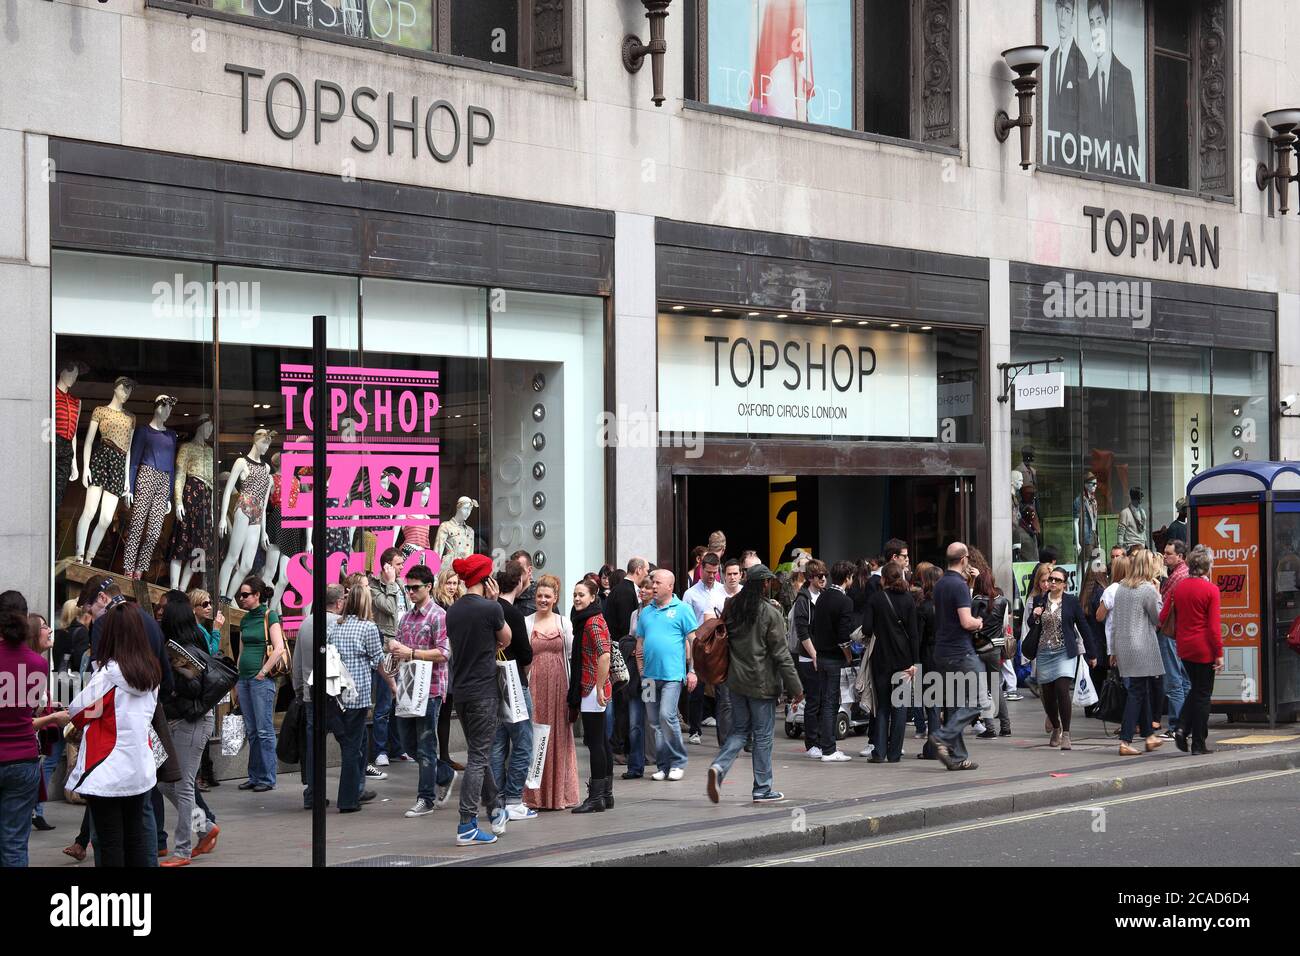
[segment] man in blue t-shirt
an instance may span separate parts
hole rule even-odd
[[[682,779],[688,758],[681,732],[678,709],[683,682],[689,694],[697,685],[692,656],[694,635],[699,623],[692,608],[674,595],[675,575],[666,569],[658,569],[651,575],[653,600],[637,614],[636,639],[636,658],[643,678],[642,691],[650,723],[655,730],[657,771],[652,778],[657,781]]]
[[[986,670],[973,648],[972,633],[983,627],[983,620],[971,615],[970,560],[968,546],[955,541],[946,550],[947,571],[933,589],[936,624],[935,645],[933,655],[935,669],[944,675],[945,703],[949,709],[949,719],[943,727],[932,732],[928,742],[936,756],[950,770],[974,770],[977,764],[969,759],[962,733],[980,716],[985,690],[982,682]]]

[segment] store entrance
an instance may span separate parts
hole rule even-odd
[[[972,541],[974,478],[958,476],[738,476],[675,476],[677,510],[675,549],[679,567],[690,568],[689,553],[693,546],[706,544],[711,531],[722,530],[726,537],[729,556],[753,549],[772,568],[791,561],[796,548],[829,562],[844,559],[855,561],[879,555],[886,541],[897,536],[908,543],[912,562],[929,561],[942,566],[944,549],[952,540]]]

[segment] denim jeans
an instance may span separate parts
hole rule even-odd
[[[1175,638],[1159,635],[1158,641],[1165,670],[1163,682],[1164,693],[1168,701],[1167,712],[1170,716],[1170,730],[1180,727],[1180,718],[1190,687],[1190,682],[1182,661],[1178,658]]]
[[[643,774],[646,761],[644,731],[646,716],[646,706],[639,693],[625,692],[621,695],[626,699],[628,715],[628,752],[627,773]]]
[[[945,675],[945,702],[949,711],[948,720],[942,727],[932,732],[932,738],[947,747],[954,759],[963,760],[969,756],[962,733],[979,718],[988,693],[984,683],[986,668],[973,650],[961,655],[935,655],[934,665],[936,670]],[[947,699],[951,690],[955,690],[951,700]],[[974,693],[974,687],[978,687],[978,692]]]
[[[314,706],[310,701],[304,701],[304,713],[306,725],[306,739],[303,752],[302,779],[304,787],[303,796],[304,807],[309,808],[313,806],[314,800],[313,782],[314,778]]]
[[[417,798],[433,802],[436,797],[436,787],[448,785],[454,778],[454,772],[450,765],[440,760],[437,733],[442,698],[430,697],[426,707],[426,714],[422,717],[393,717],[403,751],[416,757],[419,767]]]
[[[533,734],[532,726],[533,705],[530,690],[524,687],[524,697],[530,719],[512,724],[500,723],[496,732],[491,755],[491,771],[505,805],[522,803],[522,796],[532,754]],[[605,730],[608,737],[612,726],[612,707]]]
[[[477,817],[479,802],[490,813],[501,805],[498,790],[490,768],[491,751],[500,719],[500,701],[495,697],[464,701],[457,699],[456,708],[460,718],[468,752],[459,801],[460,824],[467,824]]]
[[[276,695],[276,682],[269,678],[260,679],[244,678],[237,682],[237,693],[249,743],[248,780],[254,785],[275,786],[277,773],[276,738],[273,718]]]
[[[819,673],[811,662],[797,662],[798,675],[805,691],[803,733],[805,750],[820,746],[820,702],[821,698]]]
[[[827,656],[818,658],[817,666],[819,682],[818,687],[819,705],[818,738],[823,756],[834,753],[836,749],[836,724],[839,711],[841,694],[841,672],[843,668],[843,657],[833,658]]]
[[[1122,678],[1127,692],[1127,697],[1121,725],[1120,739],[1126,743],[1132,743],[1135,732],[1139,732],[1144,739],[1152,734],[1153,699],[1155,692],[1156,677]]]
[[[358,806],[360,797],[364,790],[365,778],[364,774],[366,763],[365,736],[367,708],[359,708],[340,711],[334,703],[326,703],[330,713],[331,729],[339,743],[341,751],[340,773],[337,805],[340,810],[350,810]]]
[[[891,674],[885,673],[877,674],[873,673],[877,706],[871,728],[872,734],[871,738],[874,749],[873,756],[896,761],[901,758],[907,723],[907,706],[892,706],[891,697],[894,690]]]
[[[400,736],[394,724],[395,697],[387,683],[377,672],[372,672],[372,698],[374,706],[371,730],[371,753],[376,757],[381,753],[392,757],[403,747]]]
[[[34,808],[38,797],[41,771],[37,760],[0,766],[0,868],[28,867],[28,845]]]
[[[47,791],[52,785],[57,768],[64,760],[66,743],[61,734],[55,742],[51,753],[42,758],[40,766],[43,779],[46,783]],[[38,801],[33,812],[37,816],[43,816],[44,804]]]
[[[734,721],[732,696],[725,683],[714,685],[716,730],[719,747],[723,746],[730,735]]]
[[[752,754],[753,778],[752,796],[759,797],[771,793],[773,780],[772,765],[776,700],[753,698],[733,692],[729,694],[731,714],[731,732],[711,764],[720,770],[720,776],[724,777],[752,734],[755,741]]]
[[[656,762],[659,770],[665,772],[673,769],[686,768],[688,757],[682,735],[678,710],[679,704],[685,681],[670,681],[654,679],[653,692],[649,700],[644,701],[649,719],[654,729],[656,748]]]

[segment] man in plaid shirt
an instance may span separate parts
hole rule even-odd
[[[449,799],[457,774],[448,763],[440,761],[437,734],[439,711],[448,687],[450,649],[445,625],[446,615],[433,599],[434,576],[427,566],[417,564],[407,575],[405,589],[412,606],[399,623],[389,650],[396,661],[432,661],[429,697],[424,717],[395,717],[404,752],[416,754],[419,767],[418,801],[404,815],[409,818],[426,815]]]

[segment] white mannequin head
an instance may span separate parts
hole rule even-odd
[[[419,485],[420,501],[422,507],[427,507],[430,499],[430,486],[426,484]]]
[[[1018,496],[1024,483],[1023,473],[1019,470],[1011,470],[1011,483],[1014,496]]]
[[[195,432],[195,438],[200,441],[205,441],[211,438],[214,428],[212,420],[208,417],[204,416],[197,425]]]
[[[159,394],[155,400],[155,405],[154,420],[159,424],[165,423],[169,417],[177,400],[173,397],[165,394]]]
[[[257,453],[259,457],[265,457],[270,447],[275,434],[273,431],[269,431],[265,429],[259,429],[253,434],[252,441],[253,448]]]
[[[125,404],[129,399],[136,385],[135,381],[127,377],[123,376],[116,379],[114,385],[114,398],[119,405]]]
[[[76,383],[80,376],[89,370],[85,364],[77,360],[73,360],[64,363],[59,370],[58,379],[58,385],[65,391],[70,390]]]
[[[477,501],[465,496],[461,496],[457,502],[457,508],[455,514],[455,519],[461,523],[465,523],[468,519],[474,508],[478,507]]]

